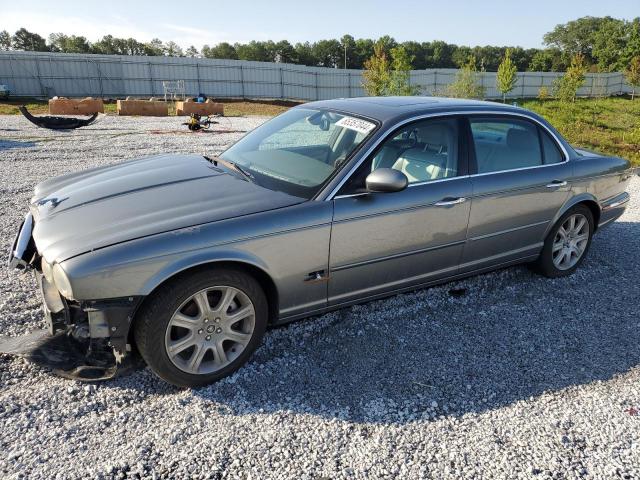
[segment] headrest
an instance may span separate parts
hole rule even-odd
[[[507,147],[515,149],[521,149],[525,150],[536,149],[538,148],[538,140],[537,135],[530,131],[511,127],[507,132]]]
[[[443,124],[433,124],[417,129],[417,136],[419,142],[431,145],[447,146],[451,140],[452,134],[450,127]]]

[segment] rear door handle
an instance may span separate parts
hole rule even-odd
[[[460,197],[454,198],[448,197],[439,201],[434,204],[436,206],[449,206],[463,203],[467,200],[466,199],[465,197]]]
[[[567,185],[567,182],[565,181],[559,181],[555,180],[550,183],[546,185],[546,188],[558,188],[563,187]]]

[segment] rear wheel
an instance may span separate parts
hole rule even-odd
[[[584,260],[590,246],[594,228],[593,216],[589,208],[579,204],[565,213],[556,223],[545,241],[541,255],[534,265],[537,271],[544,275],[552,278],[566,276],[572,274]]]
[[[134,328],[135,341],[142,356],[154,373],[167,382],[183,387],[194,387],[208,384],[231,374],[244,364],[259,345],[266,329],[268,311],[266,297],[257,281],[246,273],[230,269],[218,270],[213,269],[181,276],[163,286],[153,296],[137,318]]]

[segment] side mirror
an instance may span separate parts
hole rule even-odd
[[[387,168],[379,168],[370,173],[366,178],[365,183],[368,191],[373,192],[385,193],[396,192],[404,190],[408,184],[408,179],[405,174],[398,170]]]

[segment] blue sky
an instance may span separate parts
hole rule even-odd
[[[424,41],[438,40],[467,45],[517,45],[525,47],[541,47],[543,35],[557,24],[583,16],[610,16],[629,19],[640,15],[640,0],[510,0],[441,0],[437,1],[399,0],[276,0],[272,1],[242,0],[206,0],[198,2],[113,0],[95,1],[34,0],[30,1],[0,0],[0,28],[12,32],[23,26],[42,35],[58,32],[83,35],[93,41],[110,32],[113,36],[133,37],[145,42],[156,36],[164,41],[172,40],[185,47],[192,44],[199,48],[206,43],[210,45],[223,41],[276,40],[286,39],[293,42],[339,37],[346,33],[359,37],[375,38],[387,34],[399,41],[411,40]]]

